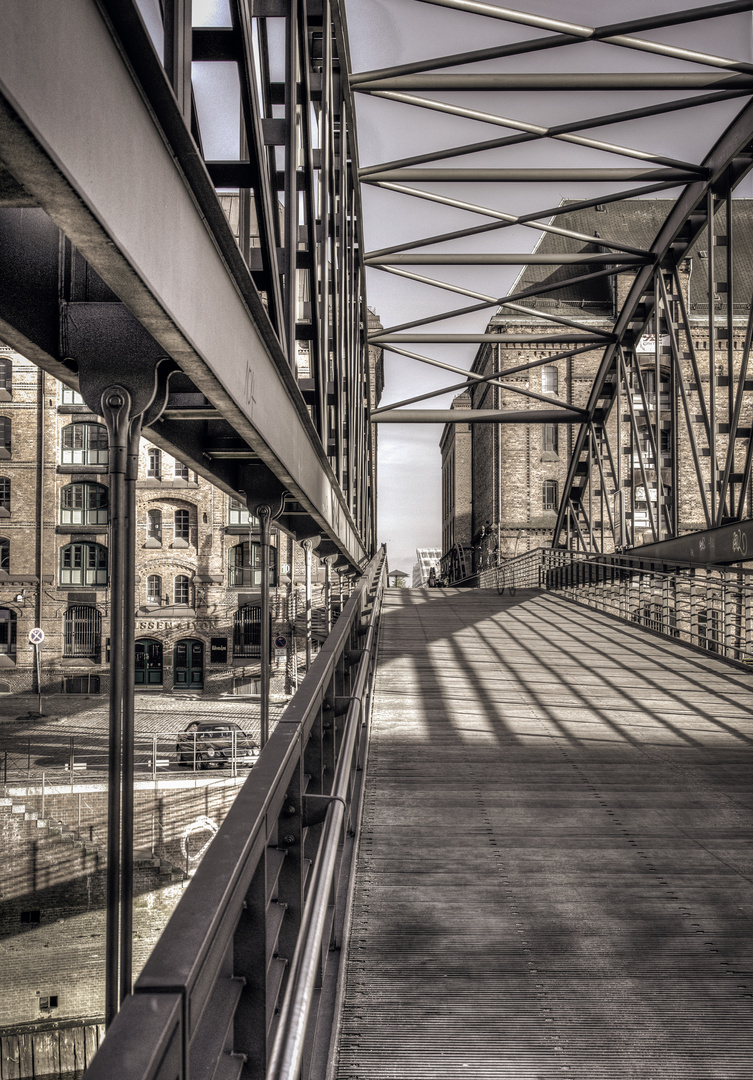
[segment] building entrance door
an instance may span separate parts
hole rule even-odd
[[[204,651],[204,646],[202,642],[197,640],[183,640],[176,644],[174,652],[174,664],[173,679],[175,688],[198,689],[203,689]]]
[[[135,641],[135,686],[161,686],[163,682],[163,647],[160,642],[152,639],[144,639]]]

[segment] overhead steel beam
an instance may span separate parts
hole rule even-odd
[[[218,203],[208,176],[189,134],[177,148],[191,166],[190,181],[179,153],[165,141],[165,124],[186,130],[184,120],[143,26],[140,56],[156,87],[162,81],[159,125],[141,82],[137,80],[99,4],[91,0],[74,0],[55,7],[53,18],[47,0],[30,0],[22,5],[3,0],[0,42],[0,159],[9,173],[62,230],[158,343],[299,501],[352,562],[359,563],[367,554],[357,526],[321,445],[284,354],[227,225],[216,219],[210,229],[197,194]],[[3,331],[10,344],[47,366],[50,361],[8,326]],[[76,123],[71,122],[71,102],[76,106]]]
[[[676,562],[700,565],[726,565],[749,561],[753,556],[753,520],[746,519],[715,528],[666,539],[658,543],[646,544],[633,548],[631,553],[637,557],[645,556],[668,563]]]
[[[564,409],[542,410],[511,410],[507,411],[467,409],[461,410],[405,410],[395,409],[372,414],[372,423],[425,423],[446,424],[469,423],[526,424],[560,424],[580,422],[583,416],[582,410]]]
[[[607,91],[730,90],[753,91],[753,74],[710,73],[594,72],[565,73],[561,72],[543,72],[532,74],[473,73],[461,74],[444,73],[407,75],[390,78],[380,78],[359,82],[358,91],[380,90],[489,91],[558,92]]]

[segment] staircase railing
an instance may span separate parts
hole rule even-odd
[[[322,1076],[329,1053],[348,882],[361,803],[362,767],[368,732],[380,610],[386,572],[385,549],[372,560],[296,694],[266,744],[153,951],[85,1075],[88,1080],[172,1080],[197,1077],[314,1078]]]

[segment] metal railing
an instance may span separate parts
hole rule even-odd
[[[386,570],[383,548],[367,569],[293,699],[271,735],[158,942],[85,1075],[88,1080],[171,1080],[209,1076],[313,1080],[323,1075],[329,1054],[345,903],[360,807],[380,608]]]
[[[259,754],[259,726],[257,721],[253,732],[240,729],[225,731],[219,719],[216,733],[206,729],[198,733],[181,730],[137,734],[134,738],[134,768],[137,779],[154,779],[162,775],[180,776],[187,771],[228,770],[232,776],[253,765]],[[108,765],[107,734],[100,732],[83,732],[75,734],[36,732],[32,735],[15,734],[5,729],[0,735],[0,784],[16,783],[46,775],[51,783],[59,783],[74,776],[92,782],[106,781]]]
[[[740,663],[753,662],[753,571],[710,565],[700,566],[661,562],[636,555],[591,555],[554,549],[536,549],[482,572],[479,586],[513,593],[519,589],[541,589],[561,595],[572,601],[607,613],[623,620],[716,654],[725,659]]]

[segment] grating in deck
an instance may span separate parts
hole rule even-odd
[[[483,590],[391,590],[387,593],[337,1072],[337,1080],[428,1080],[432,1078],[527,1078],[733,1080],[753,1077],[753,896],[752,675],[557,598],[532,592],[508,598]]]

